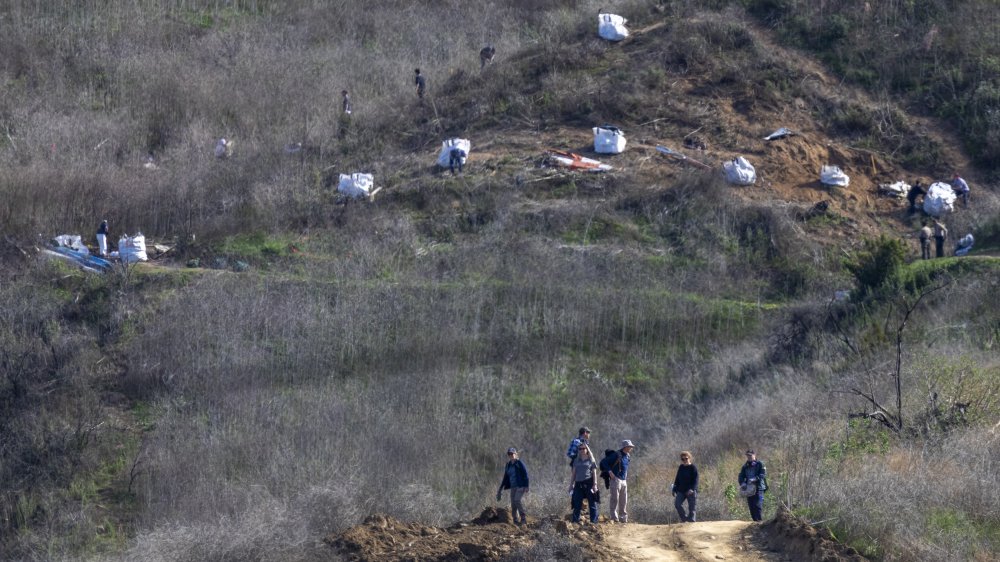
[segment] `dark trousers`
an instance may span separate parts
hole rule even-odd
[[[758,492],[751,496],[747,497],[748,505],[751,517],[753,521],[762,521],[763,496],[763,492]]]
[[[587,480],[587,481],[575,483],[571,500],[572,510],[572,520],[575,524],[579,522],[584,498],[588,503],[589,515],[591,523],[596,523],[598,519],[598,505],[591,491],[593,487],[593,480]]]
[[[935,236],[936,250],[936,258],[940,258],[944,257],[944,236]]]
[[[449,167],[451,174],[455,174],[455,169],[457,168],[459,173],[462,173],[463,169],[463,164],[460,156],[451,155],[449,161]]]
[[[922,259],[930,259],[931,257],[930,240],[926,238],[921,238],[920,240],[922,256]]]
[[[696,492],[691,491],[690,495],[679,492],[675,494],[674,502],[675,508],[682,522],[696,522]],[[686,499],[688,506],[688,512],[686,515],[685,513],[683,505]]]

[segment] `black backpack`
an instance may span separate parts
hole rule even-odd
[[[599,462],[600,476],[604,481],[606,490],[610,488],[610,471],[620,460],[617,455],[617,451],[612,449],[607,449],[605,452],[604,458]]]

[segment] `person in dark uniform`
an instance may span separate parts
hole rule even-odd
[[[415,76],[414,83],[416,87],[416,91],[419,99],[423,99],[426,88],[426,81],[419,68],[415,68]]]
[[[924,196],[926,192],[921,185],[921,183],[918,179],[910,188],[907,193],[906,197],[909,203],[909,212],[911,215],[917,212],[916,202],[917,198]]]

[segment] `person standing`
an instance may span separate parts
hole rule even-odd
[[[569,457],[571,466],[577,456],[580,445],[589,445],[589,439],[591,432],[588,427],[584,426],[579,428],[578,436],[571,441],[566,454]]]
[[[745,485],[749,486],[753,486],[753,493],[747,496],[747,500],[750,513],[752,520],[757,522],[762,521],[763,497],[764,493],[767,489],[766,478],[766,468],[762,461],[757,460],[754,450],[751,449],[746,451],[747,461],[742,467],[738,477],[738,481],[741,487]]]
[[[342,91],[342,110],[345,115],[351,115],[352,111],[352,106],[350,97],[349,93],[346,89]]]
[[[597,485],[597,464],[594,460],[592,452],[587,444],[581,444],[577,455],[572,462],[570,486],[572,511],[572,523],[579,523],[584,498],[588,503],[589,519],[591,523],[598,523],[598,509],[599,497]]]
[[[452,148],[449,153],[449,168],[452,175],[455,175],[455,169],[457,168],[460,175],[463,170],[463,164],[466,157],[466,152],[457,146]]]
[[[919,234],[922,259],[926,260],[931,258],[930,239],[933,235],[932,229],[928,226],[926,221],[923,221]]]
[[[614,522],[627,523],[628,518],[627,505],[628,496],[627,489],[627,481],[629,464],[631,459],[630,454],[634,447],[633,443],[627,439],[622,441],[621,447],[609,461],[610,491],[610,519]]]
[[[102,220],[97,231],[96,236],[99,254],[102,257],[107,257],[108,253],[108,245],[107,241],[109,233],[108,220]]]
[[[512,447],[507,450],[508,461],[504,470],[504,476],[496,495],[496,500],[500,501],[502,490],[510,489],[511,514],[515,525],[526,525],[526,513],[522,502],[529,490],[529,479],[526,467],[520,459],[516,448]]]
[[[915,214],[917,210],[916,201],[918,197],[924,196],[926,192],[921,185],[920,180],[917,180],[910,188],[907,192],[906,197],[909,203],[909,214]]]
[[[414,83],[416,87],[416,91],[419,99],[422,101],[423,99],[426,87],[426,81],[419,68],[415,68],[415,76]]]
[[[944,242],[948,233],[947,229],[943,223],[936,219],[933,226],[933,230],[936,248],[936,257],[940,258],[944,257]]]
[[[682,451],[680,455],[681,463],[678,468],[671,490],[674,500],[675,508],[682,522],[696,522],[696,503],[699,480],[698,470],[692,462],[692,454],[688,451]],[[686,515],[683,505],[686,500],[688,504],[688,511]]]
[[[970,188],[966,181],[956,172],[953,177],[952,186],[957,195],[962,199],[964,207],[968,207]]]

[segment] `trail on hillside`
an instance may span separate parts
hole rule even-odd
[[[818,529],[782,509],[773,520],[760,524],[743,521],[713,521],[688,524],[651,525],[638,523],[620,524],[602,523],[577,525],[569,522],[566,516],[551,515],[540,518],[530,518],[527,527],[514,526],[507,509],[488,508],[473,520],[440,527],[404,522],[378,514],[343,532],[326,537],[325,542],[345,559],[359,562],[427,560],[452,561],[456,560],[499,561],[524,558],[525,553],[549,544],[549,552],[533,552],[535,557],[542,555],[557,559],[565,558],[567,549],[574,549],[586,559],[598,562],[617,562],[623,560],[678,562],[727,560],[741,562],[813,561],[832,562],[866,562],[864,558],[851,548],[836,542],[828,530]]]

